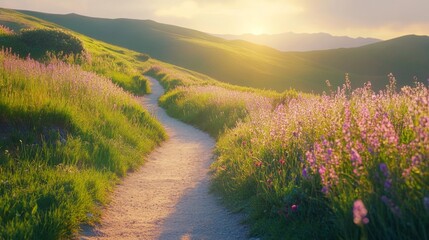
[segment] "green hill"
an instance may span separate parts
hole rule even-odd
[[[323,63],[326,66],[330,66],[337,69],[341,69],[354,75],[366,76],[367,80],[371,80],[371,76],[383,78],[389,73],[393,73],[399,81],[400,85],[412,84],[414,76],[424,83],[429,76],[429,44],[429,36],[423,36],[410,35],[357,48],[343,49],[339,49],[323,51],[316,51],[296,54],[302,56],[310,61]],[[384,82],[378,86],[382,87]]]
[[[228,41],[202,32],[175,26],[163,24],[148,20],[114,19],[91,18],[74,14],[61,15],[22,11],[30,15],[53,22],[88,36],[137,51],[146,53],[155,58],[186,68],[203,73],[222,81],[240,85],[262,88],[274,89],[280,91],[291,88],[295,88],[299,90],[319,92],[326,89],[325,80],[329,79],[333,85],[343,84],[345,72],[349,72],[354,86],[360,86],[367,81],[371,81],[375,88],[385,87],[387,81],[387,74],[391,72],[396,75],[400,85],[412,84],[414,75],[421,79],[426,79],[429,75],[429,58],[423,54],[428,50],[429,41],[428,37],[408,36],[357,48],[307,52],[282,52],[266,47],[242,41]]]
[[[158,61],[148,59],[140,60],[144,55],[97,41],[88,37],[59,28],[55,25],[27,15],[8,10],[0,10],[0,22],[8,27],[0,26],[0,120],[0,239],[75,239],[81,224],[92,224],[100,219],[101,205],[106,203],[111,190],[121,177],[142,164],[147,154],[166,137],[162,127],[147,110],[143,109],[137,99],[124,89],[138,93],[143,93],[149,90],[142,72]],[[64,52],[74,46],[79,46],[72,53],[77,55],[44,55],[45,50]],[[31,30],[18,31],[30,27],[36,28]],[[42,62],[25,57],[29,55]],[[20,53],[24,58],[17,57],[16,53]],[[59,62],[60,58],[70,63]]]

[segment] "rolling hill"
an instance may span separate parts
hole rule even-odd
[[[386,74],[392,72],[401,80],[410,80],[415,76],[419,79],[425,81],[429,76],[429,45],[429,36],[423,36],[409,35],[394,39],[356,48],[309,52],[296,54],[313,62],[323,62],[325,65],[345,70],[351,73],[363,75],[376,76],[382,73]]]
[[[229,40],[242,40],[271,47],[281,51],[305,51],[324,50],[342,48],[358,47],[382,41],[374,38],[353,38],[345,36],[333,36],[327,33],[301,33],[285,32],[287,33],[273,34],[266,34],[256,35],[252,34],[234,35],[224,35],[216,34],[214,35]]]
[[[283,52],[267,47],[239,40],[230,41],[201,32],[180,27],[158,23],[150,20],[114,19],[107,19],[87,17],[74,14],[62,15],[24,11],[22,12],[63,26],[70,29],[100,40],[137,51],[146,53],[157,59],[205,74],[224,82],[246,86],[270,89],[281,91],[291,88],[309,92],[321,92],[327,89],[325,82],[328,78],[333,86],[343,84],[345,73],[349,73],[354,86],[360,86],[367,81],[371,81],[374,88],[383,88],[387,82],[387,75],[391,72],[397,76],[399,85],[413,84],[415,75],[418,79],[426,79],[429,75],[429,58],[423,54],[429,50],[429,37],[423,36],[406,36],[357,48],[302,52]]]

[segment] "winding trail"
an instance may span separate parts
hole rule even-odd
[[[229,239],[247,239],[247,228],[240,224],[242,216],[228,212],[218,202],[215,196],[209,193],[209,178],[208,171],[213,158],[212,152],[215,142],[209,135],[191,126],[185,124],[168,116],[163,109],[157,106],[158,99],[165,91],[155,79],[149,77],[153,93],[140,99],[142,103],[151,113],[156,115],[158,120],[163,124],[170,138],[147,157],[147,161],[141,169],[129,175],[116,189],[113,195],[111,204],[106,208],[100,225],[93,229],[84,232],[80,239],[162,239],[171,240],[204,239],[208,240]]]

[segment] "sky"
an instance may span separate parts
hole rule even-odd
[[[0,7],[30,10],[53,13],[77,13],[83,15],[96,17],[117,18],[150,19],[158,22],[176,25],[216,34],[241,34],[245,33],[262,34],[272,34],[285,32],[312,33],[324,32],[336,35],[345,35],[353,37],[374,37],[384,39],[388,39],[408,34],[429,35],[429,0],[119,0],[0,0]]]

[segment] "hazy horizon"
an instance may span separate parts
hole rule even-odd
[[[217,0],[213,1],[203,0],[161,0],[156,2],[147,0],[124,0],[119,2],[111,0],[76,0],[72,2],[49,0],[0,0],[0,7],[60,14],[74,13],[86,16],[108,18],[126,18],[148,20],[153,20],[161,23],[170,24],[214,34],[230,34],[234,35],[249,34],[275,34],[291,32],[298,33],[328,33],[336,36],[367,37],[383,39],[388,39],[408,34],[429,35],[429,20],[426,16],[426,9],[429,9],[429,2],[422,0],[415,0],[404,2],[397,0],[393,1],[383,0],[375,2],[368,0],[357,2],[350,0],[328,0],[323,2],[315,2],[308,0],[271,0],[267,1],[255,0]]]

